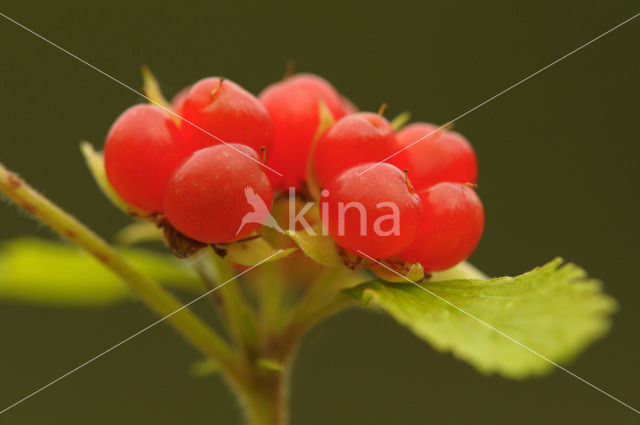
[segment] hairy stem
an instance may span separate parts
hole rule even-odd
[[[113,248],[83,224],[36,191],[20,178],[0,164],[0,192],[5,193],[8,198],[42,222],[49,226],[60,235],[85,250],[122,279],[125,284],[160,315],[165,318],[193,345],[206,355],[216,360],[228,374],[234,375],[234,360],[233,353],[227,343],[179,301],[154,281],[134,268]]]

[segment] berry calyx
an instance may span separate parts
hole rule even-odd
[[[415,239],[411,245],[401,253],[400,257],[409,262],[417,262],[421,264],[425,271],[438,271],[447,269],[466,259],[473,252],[481,237],[484,226],[484,210],[480,199],[470,185],[466,184],[443,182],[422,190],[418,193],[422,202],[423,210],[422,220]]]
[[[282,178],[274,173],[268,173],[273,185],[282,188],[292,187],[301,188],[306,178],[307,160],[313,140],[319,125],[319,101],[323,100],[335,119],[339,119],[346,114],[345,104],[340,95],[332,85],[321,77],[311,74],[298,74],[287,78],[283,81],[275,83],[267,87],[260,93],[259,98],[268,111],[272,121],[274,130],[274,148],[272,152],[268,152],[268,165],[283,174]]]
[[[349,168],[364,163],[375,163],[383,160],[399,151],[399,147],[394,132],[385,118],[376,113],[366,112],[360,112],[348,115],[339,120],[323,134],[318,141],[313,156],[314,172],[321,187],[327,187],[340,173]],[[404,151],[389,160],[389,164],[400,165],[404,160]]]
[[[324,226],[332,238],[344,249],[357,255],[365,254],[374,258],[388,258],[401,252],[413,241],[421,221],[422,207],[420,197],[407,185],[405,173],[391,164],[382,163],[364,173],[373,163],[366,163],[348,169],[340,174],[336,179],[323,190],[320,207]]]
[[[235,144],[233,145],[215,145],[196,151],[182,164],[175,171],[168,183],[164,198],[164,212],[169,222],[179,231],[191,239],[210,244],[232,242],[243,238],[256,231],[268,217],[272,202],[272,188],[262,166],[257,162],[258,154],[251,148],[245,145]]]
[[[257,98],[232,81],[215,77],[211,77],[199,81],[192,86],[183,102],[181,114],[183,121],[181,125],[181,130],[183,142],[188,150],[192,152],[202,148],[222,143],[237,143],[247,145],[258,152],[263,145],[270,153],[273,147],[273,129],[269,115],[264,107]]]
[[[478,162],[474,151],[470,143],[462,136],[455,132],[442,129],[435,125],[427,123],[414,123],[405,127],[397,133],[397,140],[401,148],[409,146],[405,151],[403,167],[410,168],[412,181],[418,190],[443,182],[476,183],[478,171]],[[418,140],[427,135],[427,137],[414,144]]]
[[[128,203],[138,208],[157,213],[162,211],[163,196],[168,180],[176,166],[186,157],[187,153],[181,149],[178,129],[173,119],[167,112],[156,106],[145,104],[139,104],[131,107],[123,112],[116,120],[109,131],[105,142],[104,155],[106,174],[110,183],[117,193]]]

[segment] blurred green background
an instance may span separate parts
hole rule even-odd
[[[153,69],[169,96],[200,77],[223,74],[255,93],[282,76],[287,59],[296,60],[298,70],[316,72],[329,79],[363,109],[377,110],[381,102],[389,103],[388,117],[409,109],[415,119],[444,123],[638,12],[637,1],[586,2],[432,1],[279,3],[215,2],[138,2],[114,0],[106,2],[3,2],[1,11],[133,87],[140,88],[139,65],[145,63]],[[612,332],[581,355],[569,369],[637,408],[640,404],[639,283],[638,159],[640,152],[637,127],[640,98],[639,18],[458,121],[456,128],[476,146],[481,165],[480,192],[488,212],[485,237],[471,261],[491,275],[520,273],[560,255],[587,268],[621,304]],[[292,424],[492,424],[639,423],[636,414],[559,370],[547,377],[521,382],[482,376],[464,363],[437,352],[386,317],[354,309],[329,320],[306,337],[293,374]],[[18,171],[47,195],[108,238],[128,221],[96,189],[78,151],[78,142],[85,138],[100,146],[110,124],[123,109],[139,100],[134,94],[7,21],[0,18],[1,162]],[[219,377],[196,379],[187,375],[187,366],[199,356],[164,324],[111,353],[0,417],[0,424],[239,424],[239,410]],[[130,303],[105,310],[62,310],[0,304],[0,410],[155,320],[145,306]],[[26,234],[52,238],[51,233],[4,203],[0,207],[0,241]]]

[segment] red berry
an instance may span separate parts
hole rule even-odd
[[[269,154],[273,146],[273,128],[267,111],[258,99],[238,85],[230,80],[213,77],[201,80],[192,86],[184,101],[181,115],[184,120],[181,125],[181,130],[183,141],[189,150],[193,151],[206,147],[222,143],[237,143],[249,146],[258,152],[264,146]]]
[[[400,150],[394,133],[387,120],[378,114],[367,112],[360,112],[348,115],[339,120],[318,140],[314,154],[314,170],[318,181],[321,187],[327,187],[335,177],[345,170],[359,164],[382,161]],[[388,160],[392,164],[400,164],[400,157],[404,157],[404,152]]]
[[[475,191],[469,186],[464,184],[443,182],[430,187],[419,192],[423,207],[422,223],[414,241],[400,256],[405,260],[411,262],[419,262],[426,271],[437,271],[449,268],[464,260],[473,252],[481,237],[484,226],[484,212],[482,204]]]
[[[267,152],[267,162],[269,166],[283,174],[282,178],[274,173],[268,174],[274,186],[300,188],[306,179],[307,161],[313,139],[319,126],[319,102],[321,98],[337,120],[346,114],[342,98],[331,84],[319,76],[310,74],[298,74],[281,82],[275,83],[265,88],[259,96],[261,101],[268,111],[272,119],[274,131],[274,148],[272,152]]]
[[[235,144],[233,145],[216,145],[196,151],[176,170],[168,184],[164,199],[164,209],[167,219],[178,231],[195,240],[207,243],[224,243],[241,239],[256,231],[268,216],[272,203],[272,189],[261,165],[253,160],[259,159],[257,154],[251,147]],[[244,224],[245,215],[250,220]]]
[[[163,195],[170,175],[186,154],[180,147],[178,129],[170,115],[159,107],[146,104],[140,104],[129,108],[120,115],[112,126],[107,136],[104,149],[105,167],[108,180],[115,190],[125,201],[134,206],[152,212],[161,212]]]
[[[398,142],[401,147],[411,146],[406,149],[405,163],[401,166],[410,170],[411,180],[418,190],[428,187],[440,182],[477,183],[478,165],[475,153],[469,142],[461,135],[453,131],[438,130],[438,126],[426,123],[415,123],[409,125],[398,132],[397,137]],[[412,145],[411,144],[429,134],[429,136]]]
[[[390,164],[382,163],[360,175],[362,171],[370,167],[374,163],[367,163],[350,168],[345,171],[323,190],[321,202],[321,213],[324,224],[332,238],[347,251],[360,255],[359,251],[373,258],[388,258],[401,252],[413,241],[420,223],[422,208],[420,198],[413,190],[402,171]]]

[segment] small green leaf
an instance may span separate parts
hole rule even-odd
[[[260,358],[257,362],[257,366],[261,369],[268,371],[280,372],[283,371],[284,367],[281,363],[275,360],[266,358]]]
[[[391,128],[395,131],[399,130],[403,127],[409,122],[411,118],[411,113],[408,111],[406,111],[401,113],[392,119],[390,123]]]
[[[385,281],[390,282],[404,283],[417,282],[421,281],[424,277],[424,271],[422,266],[418,263],[411,264],[409,263],[397,261],[389,261],[383,260],[382,262],[388,267],[375,263],[370,266],[370,267],[374,274]],[[389,270],[391,267],[395,272]]]
[[[138,244],[143,242],[156,241],[163,241],[163,232],[155,223],[143,221],[136,221],[121,229],[115,236],[115,242],[121,245],[129,246]]]
[[[326,131],[332,126],[335,121],[333,115],[327,106],[324,100],[320,99],[319,104],[319,124],[315,134],[307,161],[307,169],[306,173],[307,181],[307,186],[312,198],[317,200],[320,199],[320,188],[313,167],[313,159],[316,143],[324,133]]]
[[[225,244],[216,244],[214,250],[221,256],[227,260],[234,263],[246,266],[253,266],[259,263],[275,261],[285,257],[297,250],[297,248],[279,249],[275,249],[262,237],[258,237],[251,239]],[[263,261],[267,258],[270,258],[266,261]]]
[[[190,365],[189,370],[190,375],[196,378],[201,378],[215,374],[220,371],[220,367],[218,363],[212,359],[205,359],[193,363]]]
[[[488,280],[457,280],[418,284],[406,284],[373,282],[362,284],[346,292],[365,303],[372,303],[380,307],[405,326],[440,350],[453,352],[456,357],[467,361],[484,373],[498,373],[508,377],[521,378],[550,371],[554,366],[540,356],[557,363],[566,362],[607,331],[610,325],[610,315],[616,308],[615,301],[601,291],[600,282],[588,278],[582,269],[571,263],[563,264],[561,258],[516,277],[505,277]],[[518,344],[524,345],[539,354],[535,354]]]
[[[134,217],[145,219],[153,217],[153,213],[139,209],[128,204],[118,195],[109,182],[106,175],[103,155],[95,150],[91,144],[87,142],[81,142],[81,149],[88,167],[100,189],[111,202],[125,213]]]
[[[0,248],[0,299],[24,303],[66,307],[94,307],[105,306],[129,298],[130,292],[115,275],[82,250],[67,244],[35,239],[25,238],[4,243]],[[125,249],[120,252],[134,266],[163,284],[172,287],[198,291],[202,291],[202,285],[196,274],[189,269],[186,264],[169,256],[138,249]]]
[[[294,240],[305,254],[318,263],[324,265],[332,267],[343,265],[345,264],[337,251],[333,239],[329,236],[321,234],[321,230],[319,226],[314,226],[313,231],[317,234],[313,235],[305,230],[295,231],[289,230],[285,233]]]
[[[145,65],[141,67],[141,71],[143,80],[143,89],[144,93],[147,97],[149,99],[150,103],[160,107],[166,110],[171,110],[171,106],[164,96],[157,81],[155,77],[148,66]],[[175,118],[179,120],[176,116]]]

